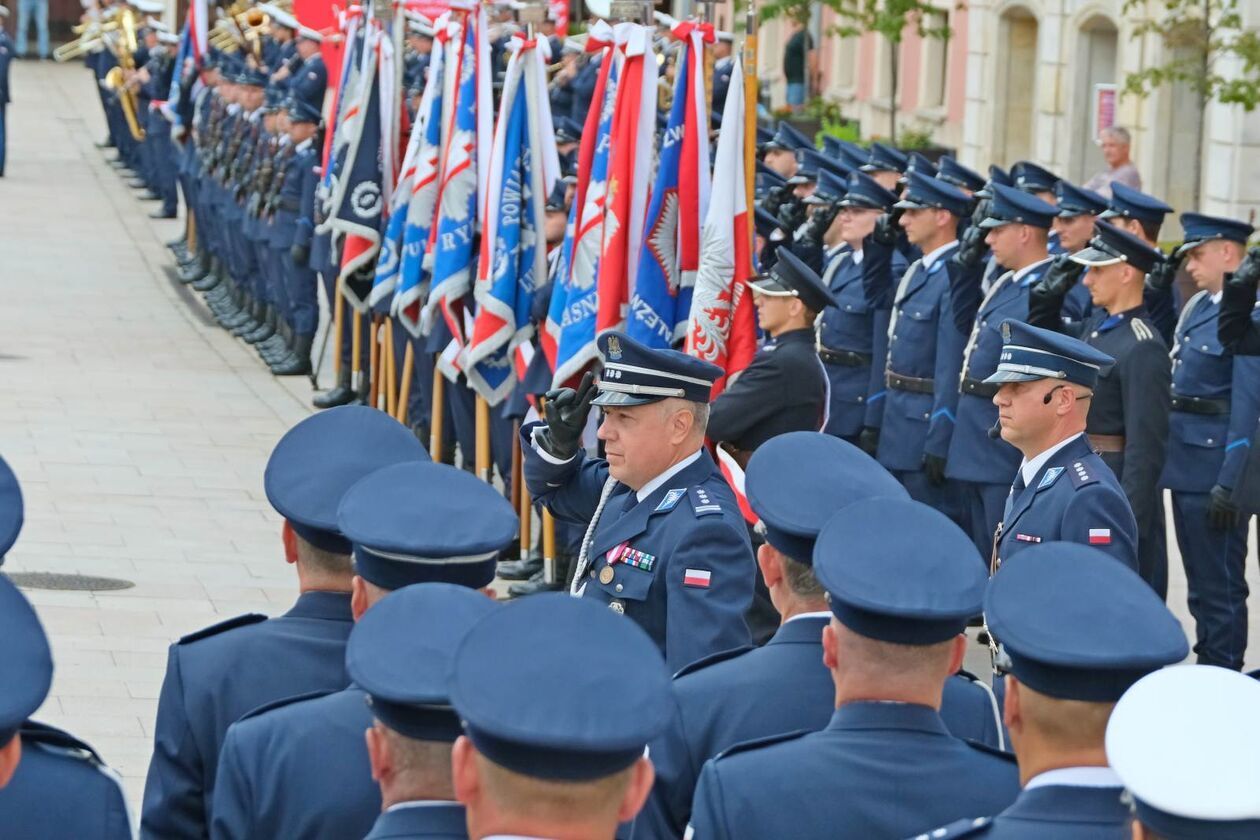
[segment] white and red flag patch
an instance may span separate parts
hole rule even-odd
[[[1090,545],[1108,545],[1112,543],[1111,529],[1107,528],[1096,529],[1090,528],[1088,535],[1088,540]]]
[[[711,580],[711,571],[691,568],[686,568],[683,582],[685,586],[700,588],[709,588]]]

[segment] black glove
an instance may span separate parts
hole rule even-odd
[[[877,427],[864,427],[859,434],[858,445],[865,452],[872,457],[875,457],[878,447],[880,435],[880,429]]]
[[[884,246],[891,247],[896,245],[901,229],[899,222],[904,210],[903,208],[895,207],[889,212],[881,215],[876,221],[872,234],[874,241]]]
[[[923,467],[925,475],[928,481],[932,486],[939,487],[944,485],[946,481],[946,458],[926,453],[923,455]]]
[[[1242,262],[1232,275],[1227,275],[1227,281],[1230,285],[1238,287],[1249,287],[1254,293],[1260,283],[1260,246],[1250,249]]]
[[[989,250],[985,240],[987,231],[974,225],[966,230],[957,249],[951,258],[952,263],[964,268],[973,268],[979,265]]]
[[[293,244],[290,250],[290,256],[296,266],[300,268],[304,268],[308,265],[310,254],[310,249],[308,245],[302,244]]]
[[[794,197],[794,186],[783,184],[770,190],[761,201],[761,209],[771,216],[777,218],[779,211],[783,204]]]
[[[971,222],[972,226],[977,226],[989,216],[992,205],[991,199],[981,199],[976,202],[971,214]]]
[[[552,390],[545,395],[544,411],[546,426],[537,432],[538,443],[550,454],[561,460],[567,460],[576,455],[591,407],[591,403],[597,393],[593,373],[588,371],[583,377],[577,390],[566,388]]]
[[[824,242],[824,238],[839,212],[839,208],[831,205],[821,205],[809,217],[799,241],[803,243],[821,246]]]
[[[1209,526],[1216,530],[1226,530],[1234,528],[1239,524],[1240,516],[1238,508],[1231,500],[1232,491],[1218,484],[1211,489],[1207,515]]]
[[[1034,288],[1039,295],[1050,298],[1056,297],[1062,298],[1077,284],[1084,272],[1085,266],[1072,260],[1068,254],[1057,255],[1043,278],[1035,284]]]
[[[780,206],[777,216],[779,227],[788,235],[792,234],[806,221],[806,210],[804,204],[798,200],[789,200]]]
[[[1156,292],[1163,292],[1171,288],[1182,263],[1182,258],[1174,252],[1156,263],[1146,278],[1146,286]]]

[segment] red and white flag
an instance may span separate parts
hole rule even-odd
[[[752,509],[746,495],[745,482],[745,472],[731,454],[724,448],[715,446],[716,459],[721,473],[734,493],[740,511],[745,521],[754,526],[760,519]]]
[[[731,380],[750,364],[757,350],[756,316],[747,282],[753,276],[751,231],[745,186],[744,144],[744,100],[742,84],[733,83],[728,90],[715,159],[709,205],[701,232],[700,260],[690,313],[686,344],[687,353],[720,366],[726,373],[714,384],[711,399],[716,398]],[[742,79],[741,59],[736,56],[731,79]]]
[[[1111,529],[1107,528],[1090,528],[1088,534],[1088,541],[1090,545],[1110,545],[1112,541]]]

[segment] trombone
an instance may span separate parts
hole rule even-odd
[[[72,28],[73,32],[79,36],[74,40],[59,46],[53,50],[53,59],[59,62],[63,62],[75,59],[91,51],[104,42],[105,34],[117,30],[119,23],[116,19],[107,22],[87,21]]]

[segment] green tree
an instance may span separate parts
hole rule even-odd
[[[1200,126],[1196,141],[1196,161],[1203,159],[1203,127],[1206,108],[1213,101],[1240,106],[1251,112],[1260,102],[1260,36],[1246,29],[1236,0],[1163,0],[1153,3],[1148,0],[1125,0],[1124,15],[1135,22],[1133,33],[1135,37],[1154,35],[1164,46],[1164,61],[1127,75],[1123,87],[1123,93],[1145,97],[1157,88],[1183,84],[1197,96]],[[1201,166],[1195,166],[1194,195],[1201,199]],[[1224,75],[1222,66],[1236,63],[1238,74]]]
[[[818,3],[807,0],[769,0],[759,6],[759,16],[764,20],[782,16],[794,18],[803,23],[808,21],[813,7],[817,5],[833,10],[839,22],[829,28],[828,33],[844,37],[858,36],[866,32],[875,32],[883,36],[888,45],[890,84],[890,141],[895,145],[897,141],[897,125],[900,46],[907,31],[916,31],[921,37],[948,40],[952,32],[947,24],[933,26],[928,15],[941,14],[943,8],[923,0],[822,0]]]

